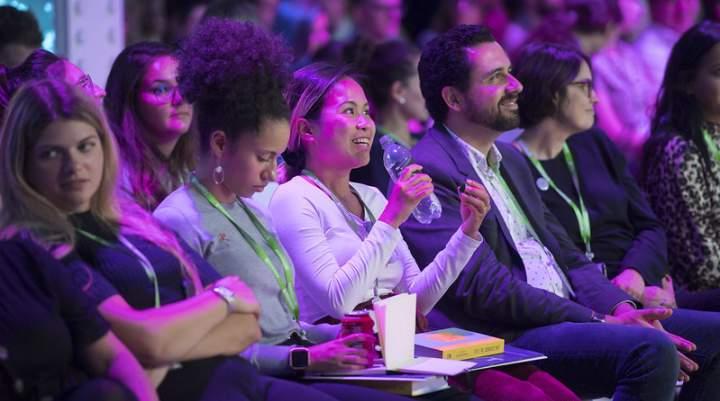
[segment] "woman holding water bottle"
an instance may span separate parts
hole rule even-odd
[[[350,170],[369,163],[369,151],[375,132],[375,124],[368,114],[368,101],[361,87],[348,71],[323,64],[314,64],[297,71],[288,89],[286,97],[291,108],[290,138],[285,157],[289,181],[279,187],[270,203],[271,214],[278,217],[278,234],[294,263],[298,279],[296,286],[303,320],[310,322],[335,321],[377,296],[382,297],[399,292],[418,293],[418,314],[426,315],[454,281],[481,241],[478,229],[489,207],[489,197],[481,185],[469,181],[461,198],[464,223],[442,252],[421,272],[401,236],[399,227],[409,216],[421,200],[432,193],[433,188],[430,178],[421,172],[421,166],[411,164],[401,172],[387,199],[376,188],[350,182]]]
[[[296,286],[302,319],[311,322],[336,321],[353,310],[369,308],[373,299],[401,292],[417,293],[418,315],[426,315],[454,281],[482,240],[477,230],[489,208],[489,198],[484,188],[470,179],[461,190],[462,225],[433,262],[421,271],[412,256],[398,228],[410,215],[421,200],[433,192],[431,179],[421,172],[422,167],[413,163],[404,168],[391,189],[388,200],[376,188],[350,181],[350,170],[369,163],[369,151],[375,132],[374,122],[368,115],[368,103],[363,90],[348,70],[323,64],[314,64],[296,71],[286,95],[291,110],[289,149],[283,154],[286,162],[285,181],[276,191],[270,205],[279,237],[294,263],[297,276]],[[574,394],[551,376],[529,365],[522,365],[505,371],[492,369],[483,371],[475,378],[473,393],[487,401],[526,401],[579,400]]]

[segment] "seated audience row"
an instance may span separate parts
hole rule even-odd
[[[673,399],[676,378],[684,381],[680,400],[713,400],[720,391],[720,340],[713,334],[720,328],[713,274],[713,212],[717,151],[713,65],[720,28],[711,22],[696,26],[681,38],[670,57],[655,122],[657,156],[647,160],[644,177],[654,208],[663,208],[656,218],[616,147],[599,131],[582,132],[592,127],[596,100],[589,61],[579,51],[557,45],[531,45],[520,57],[515,79],[506,53],[485,28],[464,25],[437,36],[423,50],[415,77],[413,51],[387,44],[405,74],[389,77],[368,102],[361,81],[347,68],[315,63],[290,75],[291,54],[279,40],[251,24],[210,18],[193,31],[178,53],[160,44],[142,43],[126,48],[113,65],[103,112],[98,102],[106,93],[75,65],[39,49],[17,68],[0,70],[3,129],[0,138],[4,169],[0,176],[1,218],[10,280],[25,280],[9,266],[41,264],[40,291],[47,292],[46,275],[58,275],[59,299],[47,298],[70,308],[61,315],[75,352],[99,356],[106,366],[88,365],[85,372],[102,374],[123,384],[85,381],[74,394],[74,382],[59,380],[49,395],[61,399],[133,399],[201,400],[326,399],[404,399],[398,396],[344,384],[310,384],[296,381],[301,372],[367,367],[373,337],[359,334],[337,339],[339,318],[353,310],[370,308],[373,300],[408,291],[418,295],[418,322],[424,329],[429,312],[443,318],[429,322],[434,329],[449,324],[500,336],[510,343],[549,355],[538,366],[485,371],[475,376],[473,394],[487,400],[574,400],[576,395],[659,400]],[[396,182],[379,189],[351,181],[351,171],[369,164],[377,129],[369,111],[372,106],[386,122],[408,124],[407,96],[416,94],[418,84],[435,124],[412,151],[416,163],[406,167]],[[409,216],[418,203],[433,191],[441,201],[444,215],[428,226]],[[275,179],[279,155],[285,157],[283,183],[272,196],[269,209],[250,198]],[[494,142],[500,134],[521,124],[525,129],[513,145]],[[46,384],[12,365],[0,364],[11,376],[39,386]],[[65,358],[47,369],[78,369]],[[456,389],[443,393],[447,399],[467,398]],[[366,70],[380,75],[381,68],[369,61]],[[668,232],[671,259],[668,264],[664,227]],[[0,345],[20,349],[5,335]],[[20,318],[11,314],[1,318],[16,325]],[[108,324],[134,356],[108,332]],[[140,368],[141,364],[157,389],[157,396]],[[682,287],[674,287],[670,274],[676,274]]]

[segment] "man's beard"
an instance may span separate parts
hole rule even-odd
[[[517,99],[517,96],[504,96],[493,109],[483,110],[476,108],[474,104],[470,102],[470,107],[467,112],[468,119],[474,123],[486,126],[498,132],[502,132],[517,128],[519,125],[519,115],[517,110],[502,112],[500,108],[500,104],[509,100]]]

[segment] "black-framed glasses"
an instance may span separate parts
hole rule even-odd
[[[592,97],[593,85],[593,80],[591,79],[587,79],[585,80],[577,81],[569,83],[568,85],[571,86],[576,86],[585,92],[588,97]]]

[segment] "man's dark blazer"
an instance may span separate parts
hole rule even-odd
[[[509,340],[521,330],[561,322],[591,322],[591,310],[609,314],[618,303],[630,300],[629,296],[609,282],[603,274],[600,266],[591,262],[572,243],[562,227],[547,209],[535,187],[532,175],[522,155],[509,144],[495,143],[503,156],[500,171],[520,204],[541,241],[553,255],[571,283],[575,293],[574,300],[565,299],[527,284],[523,263],[494,202],[480,229],[484,241],[456,281],[436,307],[455,325],[504,337]],[[426,266],[445,245],[461,224],[460,205],[457,188],[468,178],[482,183],[468,159],[463,148],[442,126],[436,126],[429,131],[412,150],[414,161],[422,166],[425,173],[431,176],[438,197],[443,207],[442,217],[428,225],[420,224],[412,217],[401,227],[403,235],[419,265]]]

